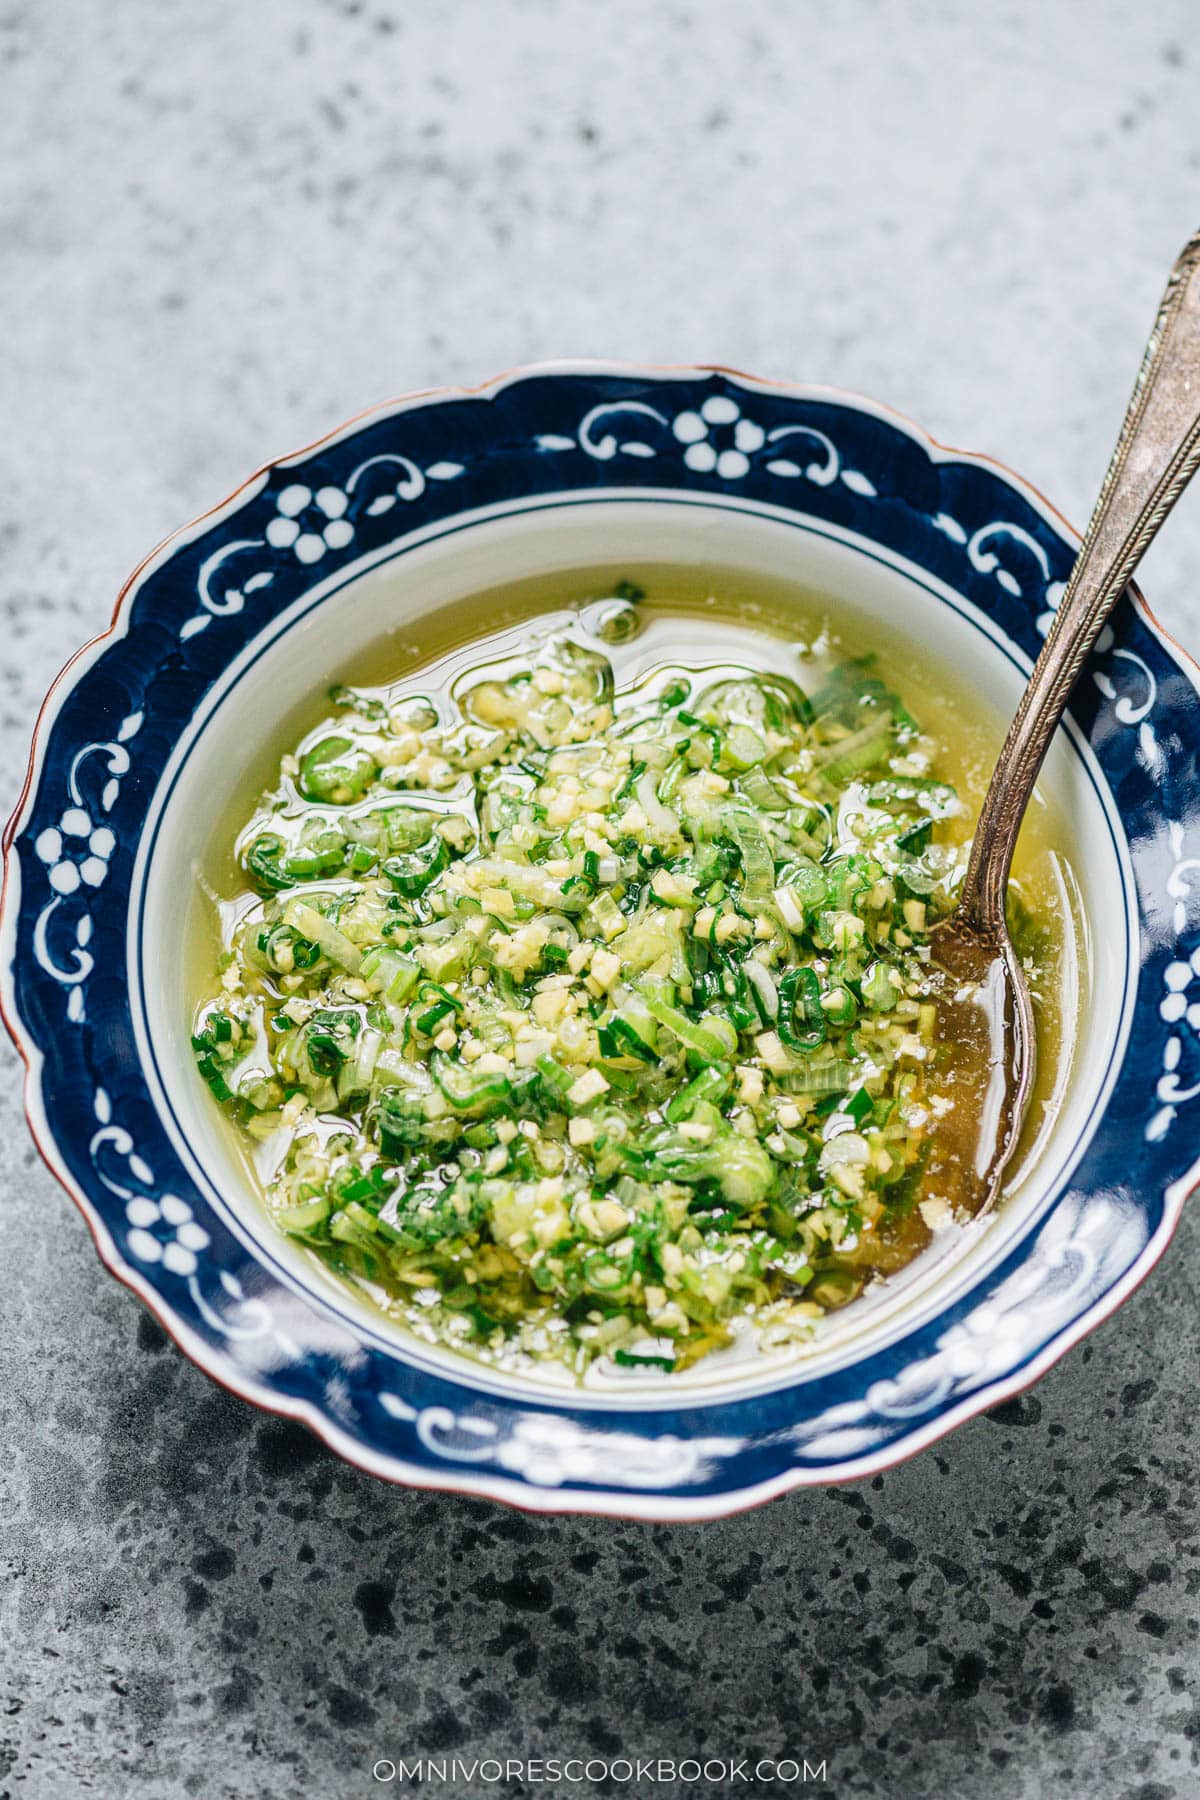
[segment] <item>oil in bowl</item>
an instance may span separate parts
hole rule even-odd
[[[953,1105],[954,1047],[939,1041],[927,938],[951,909],[995,745],[974,696],[898,634],[859,636],[844,608],[777,583],[653,567],[584,571],[491,591],[424,622],[420,646],[387,637],[280,732],[214,847],[210,936],[195,955],[193,1049],[276,1227],[408,1333],[505,1370],[599,1383],[655,1380],[697,1365],[804,1354],[829,1315],[870,1292],[963,1223],[920,1183],[931,1135]],[[1031,1162],[1068,1073],[1079,964],[1072,881],[1051,807],[1040,796],[1023,833],[1012,891],[1012,927],[1034,991],[1039,1079],[1019,1156]]]

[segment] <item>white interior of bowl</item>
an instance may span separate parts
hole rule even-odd
[[[188,945],[210,904],[197,878],[205,844],[222,828],[244,782],[243,764],[230,747],[277,743],[278,720],[307,702],[316,707],[332,675],[390,631],[419,638],[421,617],[496,585],[603,564],[669,564],[803,584],[844,601],[862,639],[873,621],[931,649],[1001,722],[1015,708],[1029,665],[976,609],[914,568],[871,544],[772,508],[671,496],[626,496],[609,492],[482,513],[397,543],[382,558],[316,588],[265,627],[222,678],[177,748],[154,800],[135,871],[129,952],[135,1028],[155,1096],[172,1139],[197,1182],[243,1240],[287,1282],[408,1357],[484,1388],[562,1393],[562,1377],[508,1377],[418,1343],[382,1318],[268,1223],[234,1141],[196,1070],[189,1043]],[[695,1402],[805,1378],[859,1357],[943,1306],[1009,1248],[1064,1185],[1106,1101],[1124,1040],[1136,958],[1132,878],[1113,806],[1089,752],[1072,727],[1057,737],[1042,778],[1066,824],[1065,851],[1082,891],[1091,969],[1066,1099],[1017,1186],[994,1216],[943,1239],[880,1291],[824,1322],[809,1350],[777,1360],[756,1359],[671,1377],[671,1392]],[[663,1386],[641,1382],[595,1396],[606,1405],[663,1406]]]

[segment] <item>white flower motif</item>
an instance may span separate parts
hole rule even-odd
[[[67,897],[77,892],[82,885],[98,888],[104,880],[116,840],[114,832],[107,826],[95,827],[85,808],[73,806],[64,810],[57,827],[44,828],[35,841],[35,853],[48,868],[48,882],[57,895]]]
[[[140,1261],[147,1264],[160,1262],[170,1272],[184,1278],[194,1275],[198,1266],[197,1254],[207,1248],[210,1242],[209,1234],[194,1220],[191,1207],[179,1197],[168,1193],[157,1202],[147,1196],[135,1196],[126,1203],[126,1216],[131,1228],[127,1241],[130,1252]],[[152,1227],[164,1224],[170,1228],[165,1238],[155,1235]]]
[[[1160,1005],[1160,1015],[1167,1023],[1174,1024],[1184,1020],[1195,1030],[1200,1031],[1200,999],[1190,998],[1187,991],[1193,982],[1200,978],[1200,947],[1188,961],[1177,960],[1169,964],[1164,971],[1163,979],[1166,993]]]
[[[283,489],[278,496],[276,516],[269,522],[265,534],[268,544],[277,549],[291,548],[299,561],[310,565],[321,559],[327,549],[343,549],[354,537],[354,527],[346,517],[348,498],[343,489],[329,485],[319,488],[315,493],[306,485],[295,483]]]
[[[714,472],[723,479],[732,480],[742,477],[749,471],[751,455],[762,447],[765,441],[765,432],[759,424],[742,416],[740,406],[728,396],[711,396],[702,403],[699,412],[688,410],[676,415],[672,428],[675,438],[685,446],[684,463],[694,471],[706,473]]]

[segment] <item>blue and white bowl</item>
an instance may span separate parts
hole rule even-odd
[[[1074,1063],[1038,1157],[1000,1211],[832,1322],[801,1360],[600,1393],[506,1377],[409,1340],[319,1272],[264,1219],[189,1052],[188,940],[204,910],[193,875],[198,851],[232,801],[241,771],[229,745],[259,746],[355,652],[397,627],[419,641],[422,616],[456,598],[505,581],[604,564],[674,563],[802,581],[932,649],[1000,716],[1014,705],[1074,559],[1073,534],[1032,488],[988,460],[943,449],[887,409],[829,390],[780,386],[704,369],[657,371],[566,363],[385,406],[254,477],[230,500],[157,550],[124,589],[110,631],[78,655],[53,687],[38,724],[27,787],[7,834],[2,967],[4,1014],[27,1064],[27,1112],[40,1148],[88,1220],[103,1259],[208,1374],[257,1404],[302,1420],[351,1462],[392,1480],[498,1497],[530,1508],[697,1520],[748,1506],[794,1487],[869,1476],[1024,1387],[1121,1302],[1162,1253],[1193,1183],[1200,1107],[1200,710],[1196,672],[1134,597],[1123,603],[1083,678],[1044,777],[1067,820],[1087,925]]]

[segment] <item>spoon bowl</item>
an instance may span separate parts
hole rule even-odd
[[[1036,1040],[1031,999],[1025,975],[1007,931],[997,940],[989,939],[955,913],[931,934],[937,991],[937,1045],[953,1046],[953,1062],[945,1080],[953,1108],[933,1123],[922,1181],[925,1197],[946,1203],[952,1212],[976,1217],[993,1204],[1003,1172],[1017,1144],[1036,1072]]]

